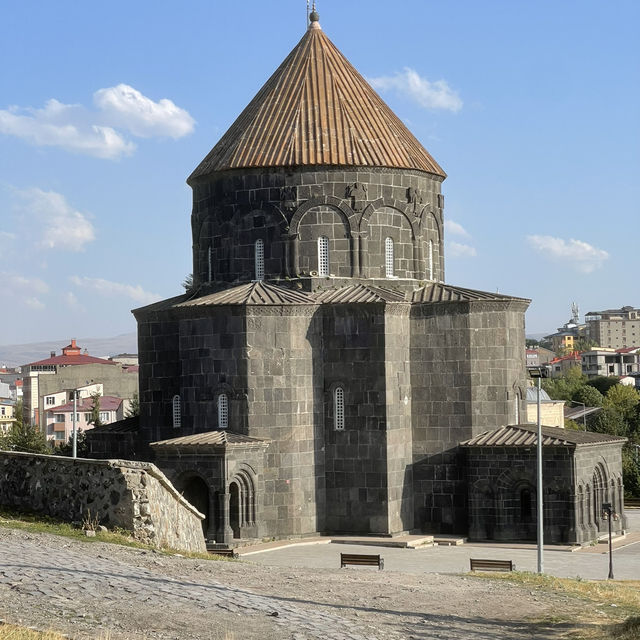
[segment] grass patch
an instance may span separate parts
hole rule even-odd
[[[51,631],[41,632],[10,624],[2,623],[4,624],[0,624],[0,640],[66,640],[66,637]]]
[[[167,548],[158,548],[136,541],[127,530],[96,531],[95,536],[87,537],[82,528],[56,518],[40,514],[29,513],[3,507],[0,511],[0,527],[18,529],[30,533],[39,534],[43,533],[70,538],[83,542],[90,543],[100,542],[125,546],[167,555],[176,555],[187,558],[195,559],[238,562],[236,559],[214,555],[207,552],[190,552]]]
[[[504,581],[520,585],[528,589],[574,596],[585,601],[585,606],[581,607],[579,617],[571,616],[576,627],[561,636],[573,640],[640,640],[640,581],[602,581],[562,578],[525,572],[502,573],[491,574],[485,573],[467,574],[471,577],[478,577]],[[551,619],[543,621],[553,623]]]

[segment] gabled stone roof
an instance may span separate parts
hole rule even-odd
[[[475,290],[458,287],[441,283],[432,283],[413,291],[411,298],[411,302],[428,302],[432,303],[443,302],[464,301],[497,300],[519,300],[530,302],[530,300],[501,294]]]
[[[522,424],[502,427],[495,430],[487,431],[461,443],[460,447],[528,447],[537,446],[537,424]],[[573,447],[587,445],[598,445],[608,443],[616,443],[623,444],[628,439],[608,434],[571,430],[557,427],[541,426],[542,446],[564,446]]]
[[[231,169],[259,167],[326,166],[365,166],[415,169],[445,177],[445,172],[322,31],[316,16],[312,16],[312,22],[302,39],[191,175],[187,182],[204,175]]]
[[[380,287],[361,284],[356,284],[348,286],[332,289],[323,290],[315,295],[317,301],[323,303],[361,303],[384,302],[401,302],[405,301],[404,293],[397,291]]]
[[[193,449],[195,450],[205,448],[226,448],[229,446],[266,446],[270,441],[253,437],[227,430],[217,430],[207,432],[194,434],[150,443],[150,446],[156,449]]]
[[[298,291],[271,284],[262,281],[258,281],[223,290],[212,294],[185,301],[174,306],[178,308],[217,305],[253,305],[314,304],[315,302],[311,295]]]

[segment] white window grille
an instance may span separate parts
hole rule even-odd
[[[181,400],[179,395],[173,395],[172,406],[173,428],[181,428]]]
[[[211,282],[213,278],[213,271],[212,267],[213,259],[213,250],[211,246],[209,246],[208,249],[208,282]]]
[[[55,403],[55,397],[53,396],[48,396],[50,397],[46,397],[46,405],[54,405]]]
[[[264,280],[264,243],[262,239],[258,239],[255,243],[255,280],[260,281]]]
[[[318,276],[329,276],[329,242],[328,237],[324,236],[320,236],[318,239]]]
[[[228,429],[228,418],[229,414],[228,401],[228,397],[226,393],[221,393],[218,397],[218,424],[220,429]]]
[[[429,239],[428,250],[428,280],[434,280],[433,249],[433,241]]]
[[[393,240],[390,236],[385,239],[385,272],[387,278],[394,278],[394,245]]]
[[[345,421],[344,420],[344,391],[342,387],[336,387],[334,391],[334,426],[335,430],[344,430]]]
[[[110,419],[110,412],[99,412],[99,418],[101,422],[105,423],[109,421]]]

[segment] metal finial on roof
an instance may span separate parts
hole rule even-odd
[[[319,22],[319,15],[316,9],[315,0],[312,5],[312,9],[309,15],[310,24],[309,27],[311,29],[317,29],[321,28]]]

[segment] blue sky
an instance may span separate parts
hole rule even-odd
[[[0,270],[3,306],[0,345],[85,336],[108,337],[136,329],[130,309],[181,292],[180,283],[191,270],[190,191],[184,181],[305,32],[305,0],[233,3],[220,1],[79,3],[70,1],[5,3],[0,31]],[[637,270],[640,194],[640,48],[637,35],[640,6],[636,1],[466,2],[323,0],[317,3],[323,29],[445,169],[446,282],[534,299],[527,316],[527,334],[549,332],[569,319],[571,301],[577,301],[582,312],[640,303]]]

